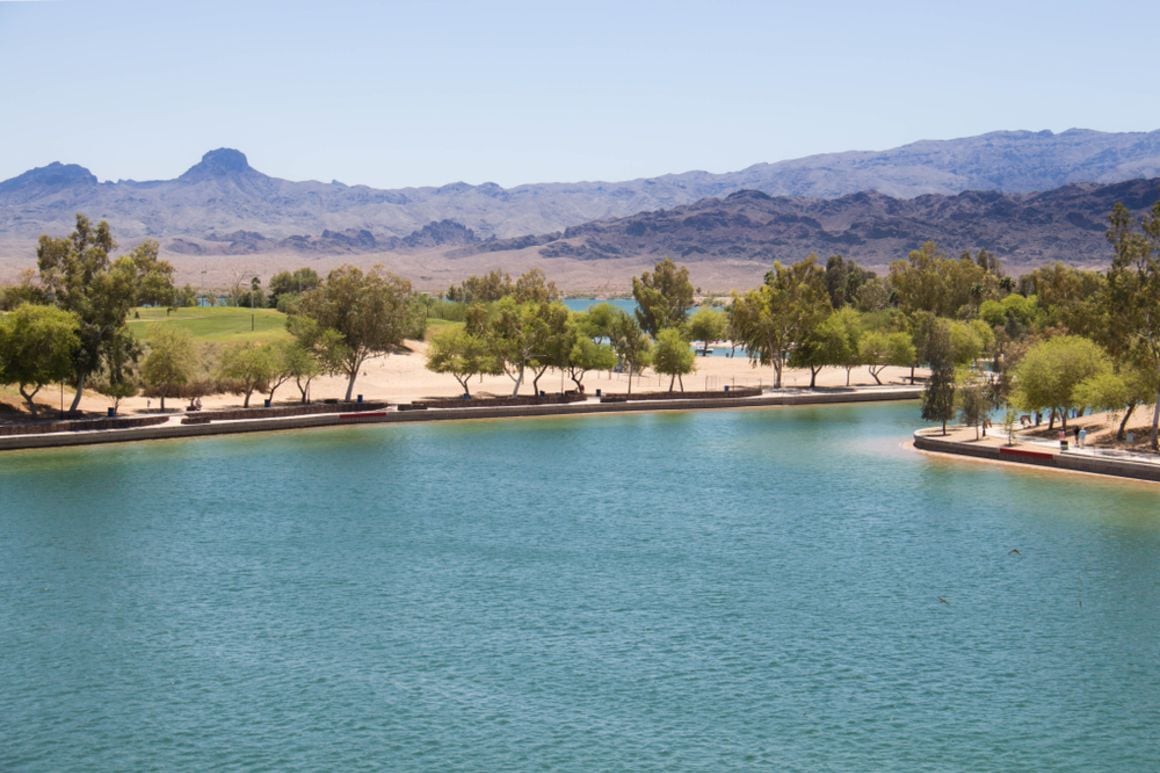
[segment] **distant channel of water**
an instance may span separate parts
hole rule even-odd
[[[591,770],[1145,770],[1160,760],[1160,507],[1158,488],[931,458],[904,448],[918,408],[907,404],[383,426],[14,454],[0,456],[0,767],[4,770],[262,769]]]

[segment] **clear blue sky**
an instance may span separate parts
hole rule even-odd
[[[961,137],[998,129],[1142,131],[1160,129],[1160,81],[1156,78],[1160,2],[1083,3],[1047,2],[622,2],[450,2],[88,1],[0,2],[0,180],[55,160],[85,164],[101,179],[173,178],[216,146],[238,147],[261,172],[290,179],[333,179],[382,187],[492,181],[508,186],[526,182],[624,179],[697,169],[719,172],[821,152],[888,148],[916,140]]]

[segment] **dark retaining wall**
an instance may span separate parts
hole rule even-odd
[[[740,388],[738,389],[704,391],[668,392],[604,393],[601,398],[601,402],[621,402],[647,400],[680,400],[729,398],[727,399],[747,398],[760,396],[764,392],[759,388]]]
[[[544,394],[543,396],[521,396],[474,398],[437,398],[411,402],[412,409],[421,409],[438,408],[442,409],[461,408],[479,408],[566,404],[585,401],[587,396],[574,392]]]
[[[182,423],[203,423],[207,421],[224,420],[261,419],[276,417],[286,417],[345,412],[378,411],[385,409],[389,403],[383,401],[367,402],[336,401],[330,402],[272,406],[268,408],[262,407],[200,411],[188,413]]]
[[[7,425],[0,425],[0,436],[12,436],[64,432],[75,432],[143,427],[165,423],[169,418],[168,414],[158,416],[134,417],[113,417],[103,418],[37,422]]]

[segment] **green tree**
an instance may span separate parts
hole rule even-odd
[[[298,341],[280,341],[265,344],[264,348],[269,351],[272,367],[271,375],[266,385],[267,399],[273,402],[277,390],[292,379],[296,379],[300,374],[298,368],[301,363],[298,358],[305,350]]]
[[[662,328],[683,326],[694,299],[694,288],[690,280],[687,268],[678,265],[667,258],[655,265],[653,272],[646,272],[632,280],[633,294],[638,306],[635,314],[641,329],[655,338]]]
[[[864,312],[874,312],[884,310],[890,305],[892,296],[891,291],[886,280],[875,275],[868,278],[860,285],[853,299],[852,303],[857,310]]]
[[[949,332],[944,322],[939,321],[932,325],[926,340],[925,352],[931,373],[923,392],[921,415],[924,420],[941,422],[943,435],[946,435],[946,423],[954,416],[955,372],[953,353]]]
[[[989,327],[983,322],[979,320],[972,320],[968,322],[953,320],[946,320],[945,322],[950,338],[954,361],[958,365],[972,365],[989,350],[994,340],[994,336]]]
[[[650,363],[652,347],[650,340],[633,316],[618,310],[611,327],[611,345],[616,354],[621,367],[628,376],[628,387],[627,392],[631,394],[633,372],[641,372]]]
[[[858,343],[859,359],[868,366],[870,374],[877,384],[881,385],[880,374],[887,366],[899,366],[904,367],[911,364],[916,356],[916,349],[909,334],[902,332],[889,332],[871,331],[862,335]]]
[[[818,266],[815,257],[811,256],[805,260],[787,267],[776,261],[761,287],[742,296],[734,295],[729,311],[730,327],[735,337],[745,343],[751,362],[774,366],[776,388],[780,388],[787,355],[795,347],[807,339],[814,330],[830,313],[831,309],[824,281],[824,271]]]
[[[547,280],[543,271],[537,268],[533,268],[518,277],[511,291],[512,297],[519,303],[533,303],[544,304],[556,302],[561,300],[561,295],[555,284]]]
[[[70,410],[77,409],[89,376],[100,369],[102,362],[132,360],[136,353],[134,339],[126,334],[125,322],[137,296],[137,275],[133,269],[134,261],[121,261],[115,270],[109,256],[115,245],[107,223],[103,221],[94,227],[84,215],[77,214],[75,231],[69,237],[57,238],[41,235],[37,250],[37,259],[41,282],[47,296],[53,304],[76,315],[79,322],[78,335],[79,343],[73,354],[72,383],[76,390]],[[113,351],[124,347],[135,347],[128,351]]]
[[[327,357],[339,364],[339,370],[347,376],[346,399],[350,401],[356,380],[367,359],[386,355],[402,346],[405,336],[420,333],[425,321],[422,306],[408,281],[375,268],[365,274],[359,268],[344,266],[330,272],[324,284],[302,296],[299,308],[300,314],[314,320],[319,331],[333,330],[338,335],[331,338],[331,354]]]
[[[823,367],[838,366],[846,369],[846,385],[849,386],[851,370],[860,363],[858,343],[863,333],[861,315],[851,307],[845,306],[834,311],[791,351],[788,361],[791,367],[804,367],[810,370],[810,389],[816,388],[816,377]]]
[[[1109,332],[1117,344],[1117,353],[1151,373],[1160,374],[1160,257],[1160,202],[1157,202],[1143,221],[1141,234],[1134,230],[1129,211],[1121,204],[1117,204],[1109,218],[1108,238],[1113,247],[1114,257],[1107,275]],[[1154,451],[1160,450],[1160,394],[1156,394],[1151,433],[1151,446]]]
[[[173,281],[174,273],[173,265],[159,258],[159,243],[154,240],[146,240],[127,254],[118,258],[113,264],[113,271],[126,273],[134,293],[131,302],[133,306],[150,305],[171,308],[178,306],[178,291]]]
[[[249,341],[235,343],[226,347],[222,354],[218,369],[218,376],[229,391],[244,395],[243,407],[248,407],[253,392],[266,390],[277,372],[279,365],[274,348],[269,345],[260,345]]]
[[[1091,340],[1076,336],[1061,336],[1034,344],[1013,370],[1015,389],[1013,402],[1024,410],[1053,409],[1052,427],[1055,414],[1062,418],[1062,428],[1066,430],[1068,410],[1082,405],[1077,386],[1088,379],[1112,372],[1111,361],[1105,351]]]
[[[723,311],[703,306],[693,313],[686,324],[690,340],[702,341],[702,353],[707,355],[710,343],[721,339],[725,336],[728,325],[728,318]]]
[[[979,437],[979,427],[984,421],[991,407],[988,397],[989,391],[988,384],[981,376],[979,371],[969,368],[961,368],[957,376],[954,398],[954,402],[957,407],[963,424],[974,428],[977,441]]]
[[[80,322],[73,313],[45,305],[22,304],[13,311],[0,316],[0,383],[16,384],[30,412],[35,416],[38,409],[33,399],[44,385],[66,379],[72,371],[74,353],[79,344],[78,330]]]
[[[683,375],[693,372],[695,365],[695,358],[688,342],[678,328],[665,328],[658,333],[652,356],[652,365],[655,371],[659,374],[671,376],[668,392],[674,391],[674,385],[679,379],[682,393],[683,391]]]
[[[945,257],[933,242],[926,242],[919,249],[911,251],[905,261],[896,261],[890,265],[889,281],[899,305],[906,312],[926,311],[938,316],[964,318],[972,317],[984,300],[997,296],[999,279],[967,254],[956,260]]]
[[[845,306],[854,304],[863,286],[872,279],[876,278],[874,272],[862,268],[853,261],[844,259],[841,255],[834,255],[827,259],[825,267],[825,279],[826,287],[833,309],[839,309]]]
[[[165,411],[165,398],[179,394],[181,389],[194,379],[200,366],[200,352],[192,336],[187,331],[167,326],[158,326],[149,337],[149,348],[141,367],[141,379],[149,395],[160,397],[160,410]]]
[[[90,382],[94,391],[112,400],[114,413],[118,412],[122,400],[136,395],[141,389],[140,376],[135,367],[135,362],[126,360],[120,361],[114,359],[106,362]],[[118,355],[135,360],[139,353],[136,347],[114,347],[112,353],[114,357]]]
[[[503,369],[494,349],[485,338],[470,333],[462,328],[455,327],[445,329],[435,334],[430,341],[427,353],[427,368],[433,372],[450,374],[459,382],[465,395],[470,395],[469,384],[471,377],[482,374],[495,375],[502,373]]]
[[[1127,380],[1122,375],[1107,369],[1089,377],[1076,385],[1072,396],[1078,404],[1090,407],[1094,410],[1117,411],[1123,410],[1134,400],[1132,390]]]
[[[1020,293],[1029,296],[1034,295],[1040,312],[1036,321],[1040,327],[1082,336],[1105,343],[1110,311],[1107,307],[1107,282],[1100,273],[1076,268],[1057,262],[1037,269],[1019,278]]]
[[[497,302],[489,313],[484,313],[479,307],[469,308],[469,321],[466,328],[471,332],[482,331],[506,373],[514,382],[513,395],[518,395],[528,370],[532,373],[533,392],[538,394],[538,381],[550,366],[564,367],[571,347],[571,337],[568,330],[568,309],[559,303],[518,303],[514,297],[508,296]],[[475,319],[483,312],[482,326]]]
[[[604,302],[592,306],[582,313],[576,316],[577,328],[580,333],[587,336],[595,341],[599,341],[603,339],[611,339],[613,327],[619,310],[611,304]]]
[[[309,390],[311,382],[322,372],[322,365],[314,352],[298,340],[286,343],[283,353],[283,362],[286,372],[293,378],[300,393],[300,402],[304,404],[309,402]]]
[[[278,272],[271,277],[268,288],[268,303],[271,308],[282,308],[286,302],[285,298],[295,298],[318,287],[321,283],[321,278],[315,270],[310,268],[299,268],[292,272],[286,271]]]
[[[448,289],[446,296],[448,300],[467,304],[478,303],[483,304],[495,302],[513,293],[514,287],[510,275],[497,269],[485,275],[468,277],[459,285],[453,285]]]
[[[617,356],[610,345],[596,342],[591,338],[580,334],[575,340],[570,350],[566,369],[569,377],[579,391],[583,389],[582,381],[585,374],[591,370],[611,370],[616,364]]]
[[[36,271],[28,268],[20,272],[19,282],[14,285],[0,287],[0,311],[6,311],[11,310],[24,303],[43,305],[49,305],[50,302],[44,289],[39,283]]]

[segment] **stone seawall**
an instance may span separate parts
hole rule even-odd
[[[909,400],[919,397],[922,387],[905,387],[865,390],[779,393],[747,398],[726,397],[620,403],[601,403],[593,401],[568,404],[432,409],[418,411],[392,410],[318,414],[302,416],[224,421],[184,425],[177,423],[134,429],[0,437],[0,451],[59,447],[287,430],[362,424],[580,415],[606,413],[647,412],[831,404]]]
[[[1121,458],[1096,456],[1075,452],[1063,452],[1016,447],[975,444],[943,439],[929,435],[930,430],[919,430],[914,433],[913,444],[918,449],[931,452],[985,459],[999,462],[1042,467],[1059,470],[1084,472],[1101,475],[1160,482],[1160,464]]]

